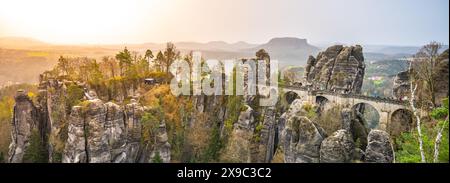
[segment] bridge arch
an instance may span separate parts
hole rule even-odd
[[[369,103],[364,102],[360,102],[358,103],[357,103],[352,106],[352,110],[355,115],[356,116],[364,122],[367,128],[372,129],[376,129],[379,127],[381,120],[381,114],[379,110],[374,106]]]
[[[299,99],[300,98],[299,94],[293,91],[287,91],[284,95],[284,99],[287,103],[288,104],[292,104],[292,103],[295,99]]]
[[[414,122],[413,114],[411,110],[401,108],[392,112],[387,129],[388,133],[393,136],[397,136],[401,134],[403,132],[409,131],[413,128]]]
[[[328,104],[329,106],[330,101],[327,97],[319,95],[315,97],[315,103],[318,107],[317,109],[317,113],[320,114],[326,110],[328,109]]]

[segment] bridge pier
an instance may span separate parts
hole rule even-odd
[[[385,111],[380,111],[382,112],[379,112],[380,117],[379,118],[379,122],[378,129],[385,131],[387,130],[387,128],[389,121],[390,113]]]

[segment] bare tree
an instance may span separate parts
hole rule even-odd
[[[423,147],[423,141],[421,127],[421,120],[416,107],[415,104],[415,94],[417,90],[417,84],[414,84],[412,77],[410,80],[410,95],[411,93],[410,101],[410,105],[413,112],[413,114],[416,118],[417,130],[418,132],[419,148],[421,156],[421,162],[425,163],[426,162],[425,155]],[[409,70],[411,74],[412,71],[412,60],[409,65]]]
[[[435,108],[436,104],[436,78],[440,76],[436,75],[437,64],[439,55],[439,51],[443,46],[439,43],[434,41],[422,47],[419,51],[414,57],[414,73],[412,72],[419,80],[417,81],[424,81],[418,86],[428,94],[423,96],[429,96],[428,100]],[[420,83],[415,83],[418,84]]]
[[[449,120],[448,114],[445,120],[436,137],[434,145],[434,157],[433,162],[436,163],[438,162],[439,151],[440,145],[442,138],[442,134],[446,125]]]

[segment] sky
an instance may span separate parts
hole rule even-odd
[[[0,0],[0,37],[28,37],[52,43],[65,44],[112,44],[177,41],[189,41],[206,42],[219,40],[229,42],[245,41],[252,43],[264,43],[275,37],[291,37],[306,38],[309,42],[321,44],[334,43],[360,44],[399,45],[422,45],[434,40],[445,44],[449,44],[449,0],[443,0],[38,0]]]

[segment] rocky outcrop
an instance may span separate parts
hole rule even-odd
[[[306,69],[306,77],[310,87],[316,90],[327,90],[342,93],[360,93],[364,76],[364,70],[365,68],[364,59],[361,46],[357,45],[355,46],[345,47],[341,45],[336,45],[328,48],[324,51],[319,53],[316,58],[312,57],[309,57]]]
[[[365,124],[364,118],[357,108],[355,112],[348,108],[341,109],[342,128],[343,129],[350,133],[351,137],[352,137],[354,142],[358,142],[360,143],[356,144],[360,146],[356,147],[364,150],[367,144],[367,135],[369,130]]]
[[[130,163],[137,162],[139,159],[139,154],[141,150],[142,150],[140,145],[142,125],[141,126],[140,120],[144,111],[143,107],[139,105],[135,99],[132,99],[130,104],[125,105],[125,109],[124,113],[125,113],[126,138],[127,142],[126,153],[126,157],[125,162]]]
[[[319,162],[319,155],[320,145],[322,141],[325,137],[323,130],[307,118],[302,116],[292,115],[286,115],[287,120],[285,126],[281,133],[280,144],[284,153],[284,161],[287,163],[315,163]]]
[[[252,160],[251,153],[252,139],[256,124],[253,114],[253,110],[249,105],[245,105],[240,113],[238,120],[233,126],[233,130],[225,151],[226,157],[225,156],[226,161],[235,162],[241,162],[246,163],[244,162],[250,163]]]
[[[347,108],[342,109],[341,114],[342,124],[341,129],[334,132],[328,137],[321,127],[306,117],[306,112],[300,99],[296,99],[292,103],[289,108],[278,120],[277,127],[280,131],[278,148],[275,154],[278,163],[282,158],[282,162],[291,163],[335,163],[368,162],[379,161],[384,158],[391,160],[385,162],[392,162],[392,152],[391,146],[389,142],[389,136],[386,132],[378,130],[371,130],[372,135],[367,138],[368,128],[358,118],[357,112]]]
[[[9,149],[9,157],[8,162],[13,163],[22,163],[25,152],[30,144],[30,138],[33,130],[37,130],[38,124],[38,112],[30,99],[25,91],[19,90],[15,97],[15,101],[13,117],[12,121],[11,142]]]
[[[125,152],[124,153],[127,142],[126,137],[126,131],[124,119],[124,113],[122,107],[112,102],[105,103],[106,109],[105,134],[108,140],[108,144],[110,148],[111,158],[111,162],[122,162],[124,157],[126,157]]]
[[[88,155],[88,159],[89,163],[102,163],[111,161],[111,157],[110,150],[108,144],[107,134],[105,129],[106,115],[106,107],[103,102],[99,99],[92,99],[94,100],[89,100],[87,106],[83,106],[85,111],[86,111],[85,116],[85,128],[87,139],[87,145],[86,147]]]
[[[94,99],[83,102],[83,106],[73,106],[69,121],[68,139],[67,139],[63,156],[63,162],[72,163],[80,162],[97,163],[103,163],[107,162],[122,163],[150,162],[156,153],[159,155],[163,162],[170,162],[170,145],[168,141],[165,123],[162,123],[158,130],[156,139],[156,143],[152,148],[150,158],[146,159],[143,151],[150,150],[141,143],[142,126],[140,122],[144,109],[136,100],[131,100],[131,103],[126,105],[123,111],[119,105],[109,102],[105,104],[99,99]]]
[[[85,100],[76,106],[73,106],[67,119],[67,127],[66,138],[61,140],[64,144],[62,153],[61,162],[68,163],[101,163],[112,162],[119,163],[150,162],[146,151],[159,152],[163,162],[170,162],[170,143],[169,145],[164,122],[160,127],[155,146],[149,148],[141,142],[142,132],[141,118],[144,112],[144,108],[134,99],[131,99],[129,104],[122,107],[112,102],[105,103],[97,97],[96,93],[92,91],[85,91]],[[64,136],[63,126],[58,127],[51,126],[57,129],[51,132],[58,132],[56,137]],[[55,94],[55,98],[62,97]],[[46,95],[47,99],[53,96]],[[54,152],[54,148],[48,148]],[[47,107],[54,108],[52,105]],[[49,115],[53,112],[48,112]]]
[[[404,71],[399,73],[398,73],[394,79],[393,90],[393,96],[397,99],[404,100],[408,98],[410,94],[410,88],[409,71]]]
[[[85,121],[84,123],[83,112],[81,106],[74,106],[72,109],[70,117],[69,116],[68,137],[65,147],[62,160],[63,163],[87,163],[88,161],[87,157],[86,144]]]
[[[262,127],[259,132],[259,137],[257,141],[258,145],[258,155],[256,159],[256,162],[265,162],[267,163],[271,161],[273,157],[275,150],[275,146],[276,146],[275,142],[276,130],[276,111],[274,107],[269,107],[264,110],[262,115],[264,116],[262,123]]]
[[[46,110],[48,118],[49,132],[49,161],[52,162],[57,162],[61,155],[63,150],[63,145],[65,138],[67,126],[65,126],[65,122],[68,118],[67,114],[66,103],[67,89],[66,82],[60,80],[52,79],[46,80],[41,80],[40,84],[40,88],[46,91],[45,96],[41,96],[42,98],[41,102],[46,104],[46,106],[43,106]]]
[[[148,162],[152,162],[157,159],[156,156],[158,156],[162,163],[169,163],[171,159],[171,153],[170,155],[171,150],[171,146],[168,141],[167,131],[166,128],[165,123],[161,123],[159,127],[157,132],[156,143],[154,146],[154,148],[150,156],[150,158]]]
[[[323,163],[347,163],[352,161],[355,146],[352,138],[350,134],[347,130],[342,129],[335,132],[330,136],[323,140],[320,147],[320,162]]]
[[[380,163],[392,163],[394,160],[394,156],[392,146],[390,139],[389,134],[383,131],[379,130],[371,130],[368,136],[368,144],[365,153],[365,161],[367,162]]]
[[[449,94],[449,51],[448,49],[441,53],[437,59],[436,72],[435,82],[436,90],[436,104],[438,105],[442,105],[442,101],[444,98],[448,98]]]

